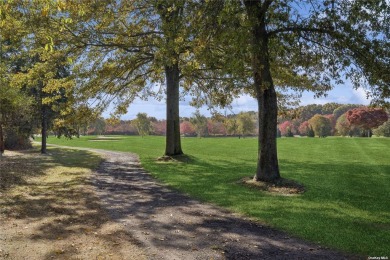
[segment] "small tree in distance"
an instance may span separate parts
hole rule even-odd
[[[315,135],[316,135],[321,138],[322,136],[322,138],[330,135],[331,133],[332,128],[330,120],[326,117],[318,114],[314,116],[308,121],[310,125],[314,131]]]
[[[237,117],[238,129],[238,133],[244,137],[253,133],[255,129],[255,125],[253,120],[250,114],[241,112]]]
[[[390,120],[389,120],[377,128],[373,130],[373,133],[377,136],[379,136],[390,137]]]
[[[141,135],[143,138],[145,135],[149,135],[149,134],[152,128],[150,119],[148,117],[146,113],[139,113],[138,112],[137,117],[133,122],[133,123],[137,130],[140,136]]]
[[[229,118],[225,119],[223,124],[224,124],[226,131],[227,134],[233,136],[237,134],[238,130],[238,124],[236,118],[232,117],[233,118]]]
[[[361,131],[358,127],[351,125],[347,119],[347,117],[346,113],[344,113],[337,119],[335,128],[336,128],[338,134],[342,136],[351,136],[349,137],[355,136],[359,136]]]
[[[303,136],[307,136],[307,134],[310,128],[310,126],[308,122],[309,121],[306,121],[302,122],[299,126],[298,130],[300,135]]]
[[[180,125],[180,133],[187,136],[192,136],[196,134],[195,130],[192,124],[188,121],[183,121]]]
[[[221,122],[211,119],[212,120],[208,120],[207,126],[209,134],[209,135],[218,136],[222,136],[226,135],[226,130],[224,124]]]
[[[197,110],[190,119],[190,122],[194,127],[196,133],[199,138],[206,135],[207,133],[207,118],[204,116],[200,114],[199,110]]]
[[[165,135],[166,133],[166,124],[165,120],[159,120],[157,121],[152,123],[153,133],[156,135]]]
[[[281,135],[284,136],[288,137],[292,137],[296,132],[295,126],[289,121],[285,121],[279,125],[279,130],[281,131]]]

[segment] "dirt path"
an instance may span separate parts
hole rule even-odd
[[[85,259],[107,259],[111,260],[134,259],[147,259],[143,249],[126,229],[118,222],[113,220],[108,213],[102,206],[96,192],[96,188],[90,181],[91,171],[89,167],[101,161],[100,155],[65,149],[50,149],[51,155],[43,156],[36,150],[17,152],[6,151],[6,155],[0,162],[0,259],[20,260]],[[85,163],[76,163],[80,167],[76,167],[66,158],[73,158],[78,155]]]
[[[190,260],[195,259],[347,259],[356,258],[320,247],[289,236],[284,233],[245,219],[221,208],[194,200],[185,195],[171,190],[153,178],[141,168],[137,155],[133,154],[92,149],[79,148],[100,154],[105,159],[96,172],[82,174],[77,166],[71,173],[66,158],[76,152],[65,149],[56,149],[56,158],[63,158],[62,163],[55,164],[64,173],[48,172],[53,165],[50,156],[42,156],[36,153],[19,153],[17,158],[8,157],[6,171],[4,163],[0,167],[0,175],[14,183],[15,188],[11,190],[0,190],[0,259],[26,259],[31,260],[50,259],[170,259]],[[91,156],[84,161],[100,160],[99,155],[80,152],[80,158]],[[15,171],[16,164],[23,168]],[[21,172],[21,176],[15,175],[15,172]],[[23,179],[24,175],[32,178]]]
[[[98,150],[92,150],[103,154],[106,160],[101,164],[100,168],[93,176],[92,183],[96,186],[98,195],[102,202],[104,208],[108,210],[110,217],[122,225],[145,250],[148,259],[280,259],[349,259],[353,258],[309,243],[289,236],[284,233],[241,218],[223,209],[196,201],[184,195],[167,188],[154,179],[142,169],[137,156],[133,154]]]

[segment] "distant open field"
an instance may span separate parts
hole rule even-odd
[[[55,144],[134,152],[140,156],[143,167],[165,183],[198,199],[220,205],[292,234],[328,247],[367,256],[389,256],[390,234],[390,138],[278,138],[279,159],[282,176],[297,181],[306,187],[306,192],[301,195],[290,196],[274,195],[245,187],[237,182],[244,177],[254,176],[256,166],[257,139],[251,138],[240,139],[236,138],[182,138],[183,151],[190,157],[188,161],[163,163],[155,161],[157,157],[163,155],[165,138],[152,136],[142,138],[137,136],[117,136],[115,140],[105,139],[98,141],[89,141],[96,135],[69,140],[50,137],[47,142]]]

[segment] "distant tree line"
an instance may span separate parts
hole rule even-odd
[[[198,110],[190,117],[180,117],[180,132],[182,136],[193,137],[203,137],[234,136],[242,137],[249,136],[256,136],[257,126],[256,120],[257,116],[256,112],[242,112],[236,115],[232,114],[224,116],[219,114],[209,117],[204,116]],[[90,123],[84,134],[89,135],[139,135],[143,136],[148,135],[159,135],[164,136],[166,133],[166,120],[159,120],[154,117],[150,117],[145,113],[138,113],[136,118],[132,120],[111,120],[100,117]]]
[[[390,132],[389,111],[356,104],[345,104],[329,103],[324,105],[316,104],[301,106],[281,113],[278,117],[278,127],[276,130],[279,137],[291,137],[298,136],[319,137],[334,136],[369,137],[373,134],[379,136],[390,137]],[[197,111],[190,117],[180,117],[180,132],[182,136],[193,137],[207,137],[236,136],[240,137],[251,136],[255,136],[258,130],[257,113],[253,111],[225,115],[216,114],[208,118]],[[165,120],[159,120],[154,117],[150,117],[145,113],[139,113],[136,119],[132,120],[113,121],[99,117],[89,125],[88,130],[85,134],[99,135],[103,134],[110,135],[120,134],[127,135],[165,135],[166,131],[166,124]]]
[[[374,134],[378,136],[390,137],[389,110],[385,110],[377,108],[371,108],[366,106],[354,104],[345,104],[329,103],[323,105],[315,104],[299,107],[285,112],[278,117],[278,132],[280,136],[291,137],[295,135],[312,137],[316,136],[320,137],[333,136],[366,137],[370,137]]]

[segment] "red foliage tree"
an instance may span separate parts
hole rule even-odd
[[[291,121],[286,121],[284,122],[279,125],[279,129],[281,133],[282,136],[287,136],[289,133],[290,130],[292,134],[296,134],[297,132],[297,130],[294,124],[293,125]]]
[[[155,135],[165,135],[166,133],[166,120],[162,120],[154,122],[152,124],[152,130]]]
[[[130,121],[121,121],[120,123],[114,130],[116,134],[120,134],[135,135],[137,133],[137,129],[132,125]]]
[[[183,121],[180,125],[180,133],[186,135],[196,135],[196,133],[194,128],[192,124],[188,121]]]
[[[138,132],[137,131],[131,124],[131,121],[123,121],[123,120],[116,122],[109,122],[107,119],[108,123],[105,125],[105,129],[104,133],[108,135],[115,135],[113,134],[120,135],[134,135]]]
[[[308,121],[305,121],[301,123],[298,129],[300,135],[302,136],[306,136],[308,132],[310,129],[310,123],[309,125]]]
[[[387,114],[383,109],[379,108],[373,108],[363,107],[361,108],[357,108],[347,111],[347,119],[351,125],[352,125],[363,128],[363,129],[368,130],[375,128],[381,125],[388,120],[388,116]]]
[[[105,128],[105,129],[104,133],[110,135],[110,134],[114,134],[115,130],[115,128],[116,126],[111,124],[107,124]]]
[[[355,136],[359,136],[361,133],[361,129],[358,127],[350,124],[350,123],[347,119],[347,114],[345,113],[338,117],[335,128],[336,128],[338,134],[342,136],[351,136],[349,137]]]
[[[214,121],[212,120],[208,120],[207,126],[209,134],[212,135],[216,136],[217,135],[226,135],[226,129],[223,123],[221,122]]]

